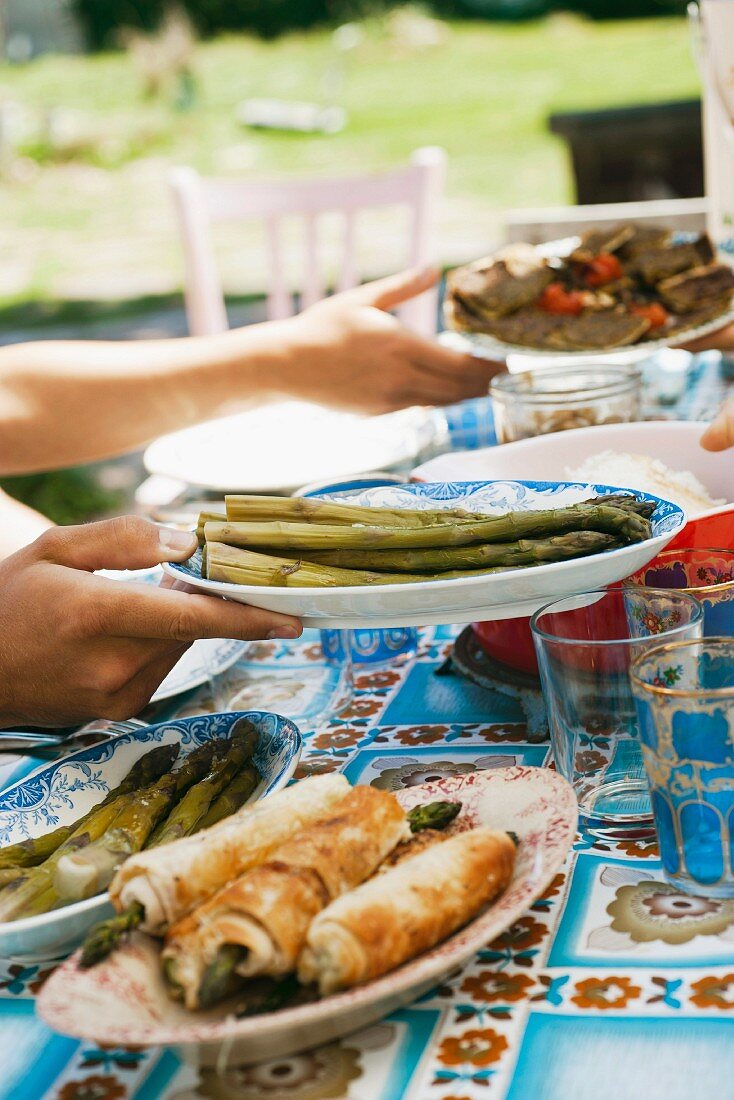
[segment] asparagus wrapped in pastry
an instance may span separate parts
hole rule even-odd
[[[351,791],[325,818],[279,846],[267,860],[224,888],[169,931],[163,953],[164,965],[169,982],[183,997],[190,1010],[212,1003],[238,984],[236,979],[264,975],[279,977],[294,970],[311,921],[329,903],[368,878],[396,845],[410,835],[409,820],[393,794],[370,787],[358,787]]]
[[[227,883],[269,857],[274,850],[293,834],[322,818],[350,790],[348,780],[342,774],[331,774],[307,779],[251,805],[206,830],[163,846],[136,854],[120,867],[110,886],[110,899],[119,913],[137,904],[145,911],[139,927],[158,935]]]
[[[465,924],[508,885],[514,867],[515,845],[506,833],[478,827],[435,844],[333,901],[311,922],[298,965],[298,979],[304,984],[316,982],[322,996],[379,977],[438,943]]]

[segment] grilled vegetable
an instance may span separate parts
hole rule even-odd
[[[104,800],[87,813],[70,825],[61,827],[37,838],[30,838],[0,850],[0,869],[15,867],[28,867],[37,865],[52,854],[100,808],[107,805],[116,798],[150,784],[171,767],[178,753],[178,747],[170,745],[161,745],[148,752],[135,763],[128,774],[119,785],[108,793]],[[0,886],[4,880],[0,875]]]

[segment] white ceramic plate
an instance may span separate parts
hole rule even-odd
[[[41,768],[0,793],[0,846],[9,845],[75,821],[105,797],[129,771],[135,761],[156,745],[179,743],[181,748],[180,760],[201,743],[214,738],[227,737],[234,723],[246,713],[257,727],[260,739],[254,760],[262,779],[249,801],[256,800],[286,785],[292,776],[301,754],[300,731],[288,719],[268,712],[255,711],[193,717],[166,722],[136,730],[76,752]],[[16,958],[35,963],[61,958],[80,944],[89,928],[112,912],[106,893],[45,914],[10,922],[0,922],[0,958]]]
[[[441,415],[432,410],[415,408],[377,417],[367,417],[326,409],[313,404],[287,402],[260,407],[167,435],[150,445],[143,456],[147,471],[214,491],[243,491],[262,492],[291,491],[308,482],[334,480],[411,462],[442,433]]]
[[[201,578],[200,552],[183,564],[165,563],[166,572],[198,589],[263,608],[300,617],[307,626],[321,628],[372,628],[457,623],[527,616],[551,600],[613,583],[635,572],[654,558],[685,524],[685,514],[679,507],[656,497],[648,497],[658,503],[652,522],[653,537],[641,543],[575,560],[467,578],[359,587],[310,588],[268,587],[222,583]],[[387,486],[363,491],[323,495],[328,499],[393,508],[446,509],[458,507],[491,515],[515,509],[534,510],[565,506],[618,490],[609,486],[567,482],[500,480]]]
[[[513,880],[501,897],[467,926],[439,946],[376,981],[314,1003],[240,1020],[218,1009],[193,1014],[168,998],[161,975],[156,942],[142,935],[97,967],[86,971],[77,969],[76,959],[69,960],[46,982],[38,1001],[39,1014],[55,1032],[114,1045],[199,1045],[199,1055],[210,1062],[220,1053],[242,1064],[288,1054],[333,1040],[370,1023],[423,995],[507,928],[538,898],[563,862],[575,834],[578,807],[571,787],[556,773],[548,769],[518,766],[454,776],[396,793],[405,808],[434,799],[461,799],[467,824],[514,830],[520,840]]]
[[[540,436],[507,444],[471,451],[448,453],[433,459],[414,469],[411,476],[419,481],[434,482],[515,477],[520,479],[563,478],[587,459],[606,451],[647,455],[676,470],[688,470],[696,476],[712,496],[729,502],[734,500],[734,458],[731,452],[708,452],[699,445],[705,425],[699,423],[658,421],[594,426]],[[725,510],[724,506],[707,510],[706,515]]]
[[[165,679],[152,697],[151,702],[155,703],[170,698],[206,683],[211,675],[218,675],[232,666],[242,655],[247,647],[248,643],[235,640],[219,639],[203,639],[195,642],[184,654]]]
[[[616,362],[629,364],[641,361],[667,347],[682,345],[717,331],[734,321],[734,298],[730,309],[712,321],[680,331],[665,338],[605,350],[557,351],[507,343],[487,334],[462,331],[452,331],[452,346],[492,359],[505,359],[509,354],[552,361],[609,360],[612,356]],[[580,237],[569,237],[546,243],[537,246],[538,252],[549,258],[564,258],[580,244]],[[721,251],[718,256],[719,262],[732,264],[731,256]],[[680,237],[692,237],[694,234],[679,234]]]

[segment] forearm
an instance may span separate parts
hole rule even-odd
[[[0,561],[33,541],[53,524],[44,516],[0,491]]]
[[[40,342],[0,348],[0,474],[16,474],[104,459],[140,447],[159,435],[217,415],[222,415],[281,390],[284,360],[290,356],[287,323],[254,326],[207,338],[124,342]]]

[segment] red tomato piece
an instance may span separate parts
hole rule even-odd
[[[649,321],[651,329],[657,329],[663,327],[669,319],[669,313],[659,302],[653,302],[645,305],[636,305],[631,308],[631,312],[638,316],[643,317]]]
[[[584,275],[586,283],[591,287],[599,287],[619,279],[623,274],[623,270],[617,257],[610,253],[601,252],[586,266]]]
[[[560,282],[554,282],[547,287],[541,296],[538,303],[540,307],[547,312],[558,314],[577,315],[581,313],[584,307],[583,293],[576,291],[567,291]]]

